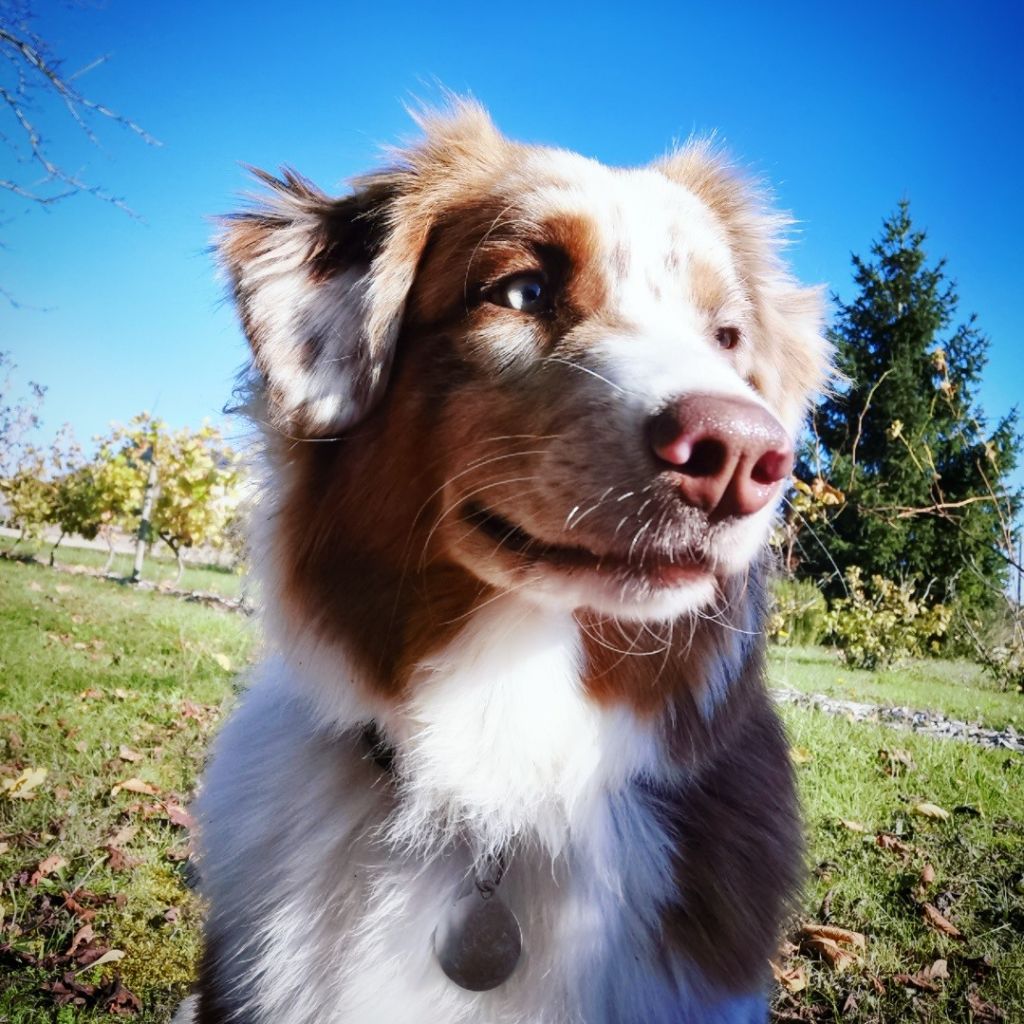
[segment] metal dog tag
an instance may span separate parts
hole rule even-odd
[[[459,986],[470,991],[485,991],[501,985],[512,975],[520,958],[522,947],[521,928],[515,915],[495,893],[496,883],[478,881],[471,892],[457,899],[435,930],[433,942],[435,954],[444,973]]]

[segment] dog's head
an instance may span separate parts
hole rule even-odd
[[[614,169],[565,151],[515,144],[502,137],[478,107],[460,103],[452,113],[424,118],[424,141],[400,153],[394,168],[356,180],[352,194],[332,200],[298,177],[266,178],[273,199],[230,220],[220,245],[259,374],[265,418],[284,441],[278,449],[291,474],[277,529],[289,536],[285,585],[297,603],[314,607],[336,588],[342,564],[367,566],[366,585],[410,586],[432,572],[469,581],[470,603],[486,591],[519,589],[534,601],[631,618],[669,618],[714,600],[716,579],[743,571],[765,543],[810,395],[821,384],[827,364],[819,291],[798,288],[779,259],[782,219],[704,143],[690,145],[645,169]]]

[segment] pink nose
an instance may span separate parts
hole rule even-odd
[[[650,444],[658,459],[679,476],[678,484],[683,500],[707,513],[713,520],[750,515],[764,508],[777,494],[777,484],[792,472],[794,456],[792,443],[785,429],[766,409],[748,399],[693,393],[677,400],[655,415],[650,422]]]

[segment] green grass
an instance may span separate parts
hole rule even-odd
[[[770,682],[810,693],[883,705],[933,709],[956,719],[981,722],[993,728],[1005,728],[1009,723],[1024,731],[1024,700],[1019,693],[1000,691],[979,666],[968,662],[931,659],[918,661],[877,672],[852,669],[844,665],[835,652],[824,648],[774,647],[770,655]]]
[[[817,959],[798,954],[788,964],[803,966],[811,984],[786,1003],[827,1008],[826,1020],[881,1021],[969,1021],[967,997],[971,991],[1005,1011],[1008,1021],[1024,1021],[1024,758],[956,742],[935,740],[791,707],[783,712],[795,752],[810,841],[809,863],[813,871],[800,916],[819,923],[826,898],[832,923],[867,935],[863,963],[838,975]],[[914,974],[942,957],[947,960],[950,978],[939,983],[937,993],[916,992],[893,979],[896,974]],[[920,904],[926,901],[936,905],[963,934],[962,940],[942,935],[924,921]],[[947,820],[933,820],[914,811],[915,805],[928,801],[951,813]],[[879,847],[878,834],[894,835],[909,848],[905,855]],[[918,890],[924,865],[935,867],[935,881]],[[911,766],[880,752],[895,750],[909,753]],[[858,1010],[842,1016],[840,1010],[850,995],[858,1004]],[[880,995],[872,979],[877,979],[886,991]]]
[[[242,578],[237,572],[220,566],[186,563],[180,582],[175,582],[177,563],[167,552],[163,545],[157,544],[145,558],[142,580],[156,584],[185,590],[208,592],[229,599],[236,599],[241,593]],[[99,571],[106,565],[108,554],[103,550],[60,545],[55,554],[55,564],[59,567],[70,568],[79,567]],[[46,564],[49,560],[51,545],[40,541],[25,541],[13,548],[13,556],[19,559],[32,556]],[[133,566],[133,554],[116,554],[110,566],[110,572],[122,578],[130,577]],[[0,553],[11,551],[14,539],[5,537],[0,542]]]
[[[0,940],[36,957],[66,952],[77,929],[89,922],[100,944],[126,952],[118,966],[125,983],[144,1000],[143,1022],[167,1021],[169,1009],[187,989],[197,950],[198,907],[183,883],[186,832],[167,818],[167,808],[184,802],[193,786],[214,723],[231,694],[233,673],[244,665],[252,645],[249,622],[242,616],[210,609],[151,592],[138,592],[110,581],[59,574],[37,565],[0,561],[0,779],[16,777],[25,768],[47,768],[48,774],[31,799],[0,799],[0,905],[4,922]],[[110,1018],[65,1007],[56,1019],[39,982],[61,976],[63,971],[27,969],[0,954],[0,1021],[22,1024],[44,1020],[79,1021]],[[124,825],[138,828],[123,850],[136,864],[116,865],[104,847]],[[155,788],[156,797],[125,791],[112,796],[114,785],[134,776]],[[29,877],[38,864],[54,854],[67,864],[32,886]],[[90,922],[66,909],[64,894],[71,893],[97,916]],[[110,967],[86,971],[81,980],[93,982]],[[121,759],[121,745],[142,756],[137,762]]]
[[[55,573],[39,565],[0,561],[0,782],[33,767],[49,769],[31,800],[0,799],[0,1020],[4,1024],[96,1024],[111,1017],[101,1010],[56,1006],[40,985],[62,978],[67,962],[33,967],[3,951],[4,942],[38,959],[65,953],[91,910],[96,945],[125,952],[116,966],[84,970],[79,980],[95,983],[116,970],[144,1005],[136,1021],[164,1024],[189,984],[198,950],[199,906],[185,885],[183,861],[188,835],[167,813],[188,797],[217,719],[231,700],[233,675],[248,662],[254,643],[248,619],[100,579]],[[994,1003],[1014,1021],[1024,1017],[1024,758],[789,708],[784,712],[793,743],[809,829],[810,879],[799,918],[821,922],[827,902],[831,923],[866,934],[861,960],[839,974],[802,949],[789,953],[782,966],[803,973],[808,986],[796,994],[777,993],[777,1009],[791,1019],[868,1022],[969,1020],[968,995]],[[973,670],[929,661],[881,679],[839,668],[823,651],[781,651],[773,655],[773,674],[801,672],[807,689],[825,690],[845,677],[865,700],[882,690],[901,703],[988,707],[993,696]],[[951,975],[931,993],[909,990],[895,975],[913,973],[942,957]],[[936,904],[965,935],[959,941],[940,934],[922,920],[921,900]],[[105,847],[125,825],[137,829],[122,850],[136,862],[126,867]],[[952,813],[946,822],[923,818],[912,807],[927,799]],[[156,796],[110,790],[132,776],[155,788]],[[31,873],[54,854],[67,863],[32,886]],[[879,833],[896,835],[908,847],[905,858],[877,846]],[[919,893],[916,888],[925,863],[934,865],[936,880]],[[141,755],[138,761],[122,760],[121,745]],[[909,765],[880,751],[905,750]],[[74,893],[79,914],[65,900]]]

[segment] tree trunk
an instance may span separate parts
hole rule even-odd
[[[142,458],[149,464],[145,487],[136,544],[136,549],[131,580],[134,584],[141,580],[146,546],[149,541],[152,530],[150,520],[155,494],[157,480],[156,465],[151,445]]]
[[[66,533],[62,531],[53,547],[51,548],[49,556],[49,566],[53,567],[55,563],[55,552],[64,538]]]
[[[182,547],[179,545],[178,547],[173,549],[177,560],[177,572],[174,581],[174,585],[176,586],[180,585],[182,579],[185,566]]]
[[[113,539],[113,534],[111,530],[106,530],[103,535],[108,547],[108,557],[101,571],[104,574],[108,574],[111,570],[115,555],[115,551]]]

